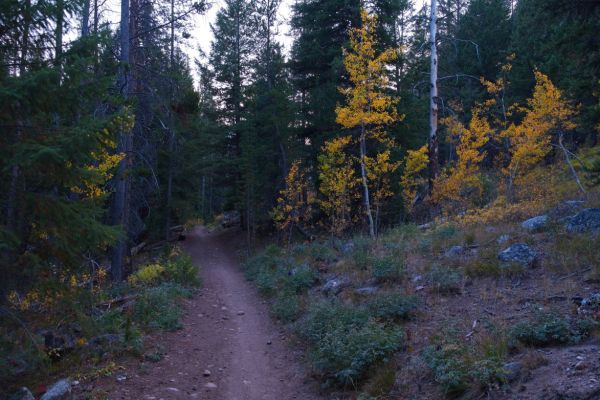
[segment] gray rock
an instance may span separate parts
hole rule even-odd
[[[8,398],[8,400],[35,400],[35,398],[28,388],[24,387],[21,387],[20,389]]]
[[[525,221],[521,224],[522,228],[523,228],[531,232],[539,231],[543,229],[547,226],[549,219],[548,215],[541,215],[529,219]]]
[[[524,266],[533,266],[536,261],[539,257],[536,251],[526,244],[522,243],[518,243],[511,246],[502,251],[498,255],[498,259],[503,262],[508,263],[513,263],[520,264]]]
[[[503,372],[502,376],[506,381],[510,382],[514,381],[519,378],[520,375],[522,370],[522,363],[518,361],[514,361],[516,362],[511,362],[504,364],[503,368]]]
[[[351,280],[347,277],[343,276],[341,277],[334,277],[330,279],[322,286],[321,290],[326,294],[331,294],[336,295],[341,292],[345,288],[351,286]]]
[[[355,289],[354,292],[359,295],[367,296],[376,294],[378,290],[378,287],[372,286],[367,286],[369,287],[364,287]]]
[[[467,249],[464,246],[456,245],[454,246],[453,246],[444,253],[444,256],[449,258],[453,257],[457,257],[462,255],[465,254]]]
[[[71,383],[69,379],[62,379],[53,384],[39,400],[66,400],[72,398],[72,392]]]
[[[221,222],[221,226],[225,228],[237,226],[239,226],[241,222],[241,217],[239,212],[237,211],[226,211],[228,212],[224,212],[222,221]]]
[[[584,314],[593,313],[600,311],[600,293],[595,293],[589,297],[582,299],[578,311],[580,314]]]
[[[349,254],[353,252],[355,247],[354,243],[353,241],[349,241],[340,245],[340,251],[344,254]]]
[[[575,233],[586,233],[584,232],[600,233],[600,208],[588,208],[571,217],[567,218],[565,226],[568,232]]]
[[[503,244],[507,243],[510,239],[510,236],[508,234],[504,234],[499,237],[498,238],[496,241],[498,244]]]

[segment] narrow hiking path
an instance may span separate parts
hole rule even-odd
[[[288,347],[285,333],[270,320],[266,304],[258,297],[254,289],[245,281],[237,262],[233,243],[238,237],[232,233],[212,234],[202,227],[198,227],[189,233],[183,247],[202,268],[203,287],[194,298],[186,302],[182,331],[157,334],[149,339],[164,349],[165,357],[157,363],[131,361],[125,364],[125,379],[119,382],[112,378],[108,390],[110,399],[188,399],[257,400],[318,399],[314,386],[306,377],[296,354]]]

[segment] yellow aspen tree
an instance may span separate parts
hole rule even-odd
[[[375,157],[365,157],[365,161],[367,173],[367,177],[370,184],[371,195],[373,199],[372,206],[374,209],[375,231],[377,233],[379,224],[381,208],[385,202],[389,197],[393,196],[393,192],[390,188],[390,175],[397,170],[401,163],[391,161],[391,151],[389,148],[376,154]]]
[[[329,217],[330,223],[330,230],[334,235],[338,235],[346,229],[352,220],[352,200],[356,198],[355,191],[358,182],[356,177],[352,159],[347,156],[345,149],[352,141],[351,136],[343,136],[328,141],[323,145],[321,154],[319,154],[318,159],[319,166],[318,168],[320,184],[319,189],[323,197],[319,202],[321,208],[325,214]]]
[[[565,131],[576,127],[572,120],[576,113],[575,109],[564,99],[560,90],[556,88],[547,76],[539,71],[535,71],[536,83],[532,97],[527,100],[527,105],[523,107],[515,107],[516,111],[524,113],[524,118],[520,124],[512,124],[502,132],[502,136],[507,138],[510,144],[510,162],[504,171],[508,181],[508,194],[512,198],[513,187],[516,179],[541,161],[551,151],[552,133],[556,132],[560,143],[562,144],[562,137]]]
[[[272,213],[273,219],[277,229],[286,233],[286,239],[289,244],[294,227],[303,222],[310,220],[312,202],[310,196],[305,172],[302,168],[300,159],[293,162],[285,179],[285,188],[281,190],[277,199],[277,204]]]
[[[401,180],[402,190],[402,194],[407,211],[410,212],[417,200],[419,190],[427,185],[428,181],[423,172],[427,169],[429,164],[428,149],[428,145],[424,145],[419,150],[408,150],[405,160],[405,164],[403,174]]]
[[[375,33],[377,24],[377,17],[369,15],[364,8],[361,12],[362,28],[355,28],[350,31],[350,49],[344,52],[344,65],[348,73],[351,84],[348,88],[339,89],[346,97],[346,105],[336,107],[336,122],[345,128],[350,129],[358,128],[360,156],[359,160],[363,193],[363,201],[369,224],[370,237],[374,238],[376,234],[375,222],[373,216],[369,188],[366,156],[367,158],[367,139],[370,129],[379,126],[389,124],[400,119],[393,106],[394,100],[384,92],[389,85],[389,80],[386,73],[386,66],[397,57],[396,49],[389,49],[377,54]]]
[[[467,128],[454,116],[442,119],[442,124],[446,125],[451,136],[457,143],[456,152],[458,160],[448,169],[447,173],[439,177],[434,186],[433,196],[434,201],[450,201],[460,203],[467,199],[480,196],[483,190],[480,172],[480,164],[487,154],[483,148],[488,142],[493,130],[484,115],[481,106],[475,106],[472,110],[472,116]]]

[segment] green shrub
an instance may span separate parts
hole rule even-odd
[[[381,361],[386,361],[387,357],[399,349],[402,345],[403,333],[397,328],[386,328],[374,322],[370,321],[361,326],[356,325],[345,328],[329,329],[315,345],[311,353],[311,357],[316,368],[325,375],[342,384],[351,384],[360,380],[372,365]]]
[[[271,309],[274,316],[280,320],[285,323],[293,322],[300,316],[302,309],[300,301],[299,296],[294,293],[283,293],[276,297],[271,305]]]
[[[333,382],[343,384],[355,383],[361,379],[372,365],[384,360],[402,346],[403,333],[396,328],[387,328],[369,319],[368,314],[365,309],[353,307],[347,307],[335,302],[323,302],[312,305],[306,317],[297,324],[297,328],[301,336],[309,341],[311,358],[315,368]]]
[[[465,274],[470,277],[474,278],[479,277],[498,277],[502,275],[503,269],[498,259],[495,257],[492,259],[477,259],[470,262],[465,265]]]
[[[296,293],[300,293],[305,290],[313,286],[317,278],[315,273],[306,264],[301,266],[292,268],[288,273],[284,275],[283,279],[283,285],[286,290],[290,290]]]
[[[245,275],[248,280],[253,281],[257,278],[261,271],[277,269],[282,261],[282,251],[279,247],[271,245],[266,248],[263,252],[246,260],[243,266]]]
[[[330,263],[336,260],[337,254],[332,245],[325,244],[316,242],[314,242],[308,247],[308,252],[310,257],[313,261],[320,262]]]
[[[401,242],[405,242],[413,239],[419,235],[420,231],[416,224],[404,224],[396,227],[387,232],[383,239],[384,242],[394,242],[398,243]]]
[[[435,381],[441,385],[447,396],[458,396],[470,388],[477,389],[483,389],[498,385],[506,380],[506,372],[504,366],[507,355],[507,342],[501,332],[497,332],[493,335],[484,337],[484,339],[475,345],[463,343],[452,332],[448,332],[443,338],[434,339],[434,344],[424,349],[423,358],[432,371]]]
[[[456,226],[449,224],[445,224],[436,227],[431,234],[434,239],[449,239],[453,237],[457,234],[458,230]]]
[[[464,392],[469,387],[468,380],[468,366],[465,359],[465,349],[455,344],[446,344],[444,345],[434,345],[426,347],[423,353],[423,357],[426,363],[432,371],[435,380],[443,389],[446,394],[452,396],[458,395]]]
[[[443,266],[435,265],[431,269],[428,274],[428,281],[437,292],[447,294],[460,293],[463,279],[462,273],[458,270]]]
[[[319,340],[329,329],[340,327],[346,327],[365,324],[369,319],[369,315],[365,309],[357,307],[347,307],[337,302],[322,301],[324,302],[315,303],[311,305],[306,316],[296,328],[299,334],[310,341],[315,342]]]
[[[277,277],[278,271],[269,269],[263,269],[259,271],[254,280],[257,287],[260,293],[264,296],[269,297],[273,295],[276,291],[277,283]]]
[[[511,331],[511,337],[516,340],[526,345],[535,346],[542,346],[558,344],[578,343],[587,336],[597,323],[591,320],[576,319],[572,319],[565,317],[554,311],[536,311],[534,315],[531,319],[516,324]]]
[[[375,279],[380,282],[385,281],[399,281],[403,278],[404,269],[402,261],[397,257],[389,257],[377,258],[373,259],[372,264],[372,274]]]
[[[354,264],[357,268],[362,269],[366,269],[372,261],[371,255],[371,251],[372,241],[369,239],[362,236],[358,236],[352,240],[353,246],[351,257]]]
[[[376,296],[367,302],[367,307],[371,315],[377,318],[386,319],[408,319],[414,315],[418,305],[418,299],[414,296],[405,296],[393,293],[389,293]]]
[[[186,254],[179,256],[173,260],[168,261],[165,266],[165,272],[168,280],[176,283],[184,287],[199,287],[201,284],[198,268],[194,265],[190,256]]]
[[[181,328],[180,319],[182,315],[181,307],[178,304],[178,299],[185,296],[190,296],[190,291],[176,284],[164,283],[162,285],[144,290],[137,297],[132,312],[133,321],[139,324],[143,328],[152,330],[157,329],[169,331],[173,331]]]

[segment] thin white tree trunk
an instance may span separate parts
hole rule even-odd
[[[364,200],[364,204],[369,224],[369,233],[371,238],[374,239],[375,237],[374,219],[373,219],[370,201],[370,196],[369,192],[367,175],[365,163],[366,151],[366,135],[364,123],[361,125],[360,146],[360,162],[362,182],[363,188]]]
[[[438,88],[437,84],[438,74],[438,61],[436,40],[437,30],[437,0],[431,0],[430,33],[431,58],[430,73],[430,121],[429,144],[429,171],[430,173],[429,190],[433,190],[433,183],[439,172],[438,159],[438,140],[437,136],[438,118]]]

